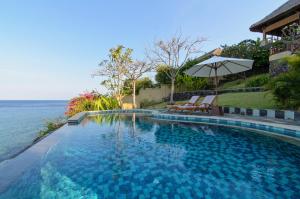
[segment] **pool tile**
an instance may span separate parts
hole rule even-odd
[[[103,115],[104,119],[100,122],[92,119],[82,128],[72,128],[72,135],[64,138],[48,152],[39,165],[25,173],[19,181],[0,198],[15,198],[18,193],[27,198],[37,198],[40,193],[39,185],[43,186],[43,194],[53,198],[72,193],[72,198],[150,198],[195,198],[199,197],[212,198],[253,198],[254,194],[258,198],[272,198],[277,197],[286,198],[293,197],[298,198],[300,191],[300,169],[296,163],[300,162],[299,147],[273,138],[240,128],[201,124],[192,124],[166,121],[150,120],[145,117],[136,116],[135,131],[133,137],[133,125],[131,116],[122,116],[120,120],[113,120]],[[206,122],[223,124],[264,130],[297,136],[297,131],[248,122],[213,118],[163,115],[156,116],[158,118]]]

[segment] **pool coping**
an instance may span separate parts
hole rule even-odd
[[[226,126],[245,128],[260,131],[270,132],[270,133],[288,137],[295,139],[300,140],[300,126],[293,125],[289,124],[283,124],[275,123],[264,121],[259,121],[242,118],[232,118],[224,116],[194,115],[182,115],[174,113],[170,114],[171,113],[163,113],[157,110],[143,109],[135,109],[125,110],[118,109],[114,110],[94,111],[88,111],[79,113],[72,117],[68,119],[68,125],[75,125],[79,124],[85,117],[95,115],[102,114],[125,113],[138,113],[147,114],[155,119],[161,119],[173,121],[179,121],[195,123],[195,122]]]

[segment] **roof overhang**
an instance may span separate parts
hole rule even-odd
[[[250,26],[250,31],[255,32],[259,32],[263,33],[265,31],[266,33],[266,27],[269,27],[275,24],[278,26],[278,24],[282,24],[286,23],[288,24],[295,21],[299,20],[300,6],[300,1],[298,0],[290,0],[284,4],[261,20]],[[295,18],[296,15],[298,15],[298,18]]]

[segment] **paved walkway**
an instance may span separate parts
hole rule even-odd
[[[235,114],[224,114],[224,117],[229,118],[240,119],[244,119],[254,121],[266,122],[278,124],[292,125],[300,127],[300,121],[288,120],[279,119],[273,118],[260,117],[246,116]],[[175,114],[184,115],[193,115],[208,116],[208,114],[201,112],[192,112],[188,111],[184,112],[175,111],[177,112],[171,111],[169,111],[165,109],[162,109],[158,111],[160,111],[163,113]]]
[[[235,118],[251,120],[256,121],[267,122],[281,124],[291,125],[300,126],[300,121],[287,120],[271,118],[261,117],[255,117],[239,115],[231,114],[226,114],[223,116],[231,118]]]

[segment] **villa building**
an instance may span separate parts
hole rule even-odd
[[[253,32],[259,32],[263,34],[263,45],[270,49],[270,58],[269,56],[270,64],[270,73],[274,75],[283,72],[287,70],[287,66],[278,61],[283,57],[295,53],[300,50],[300,0],[289,0],[281,6],[265,17],[251,26],[250,29]]]

